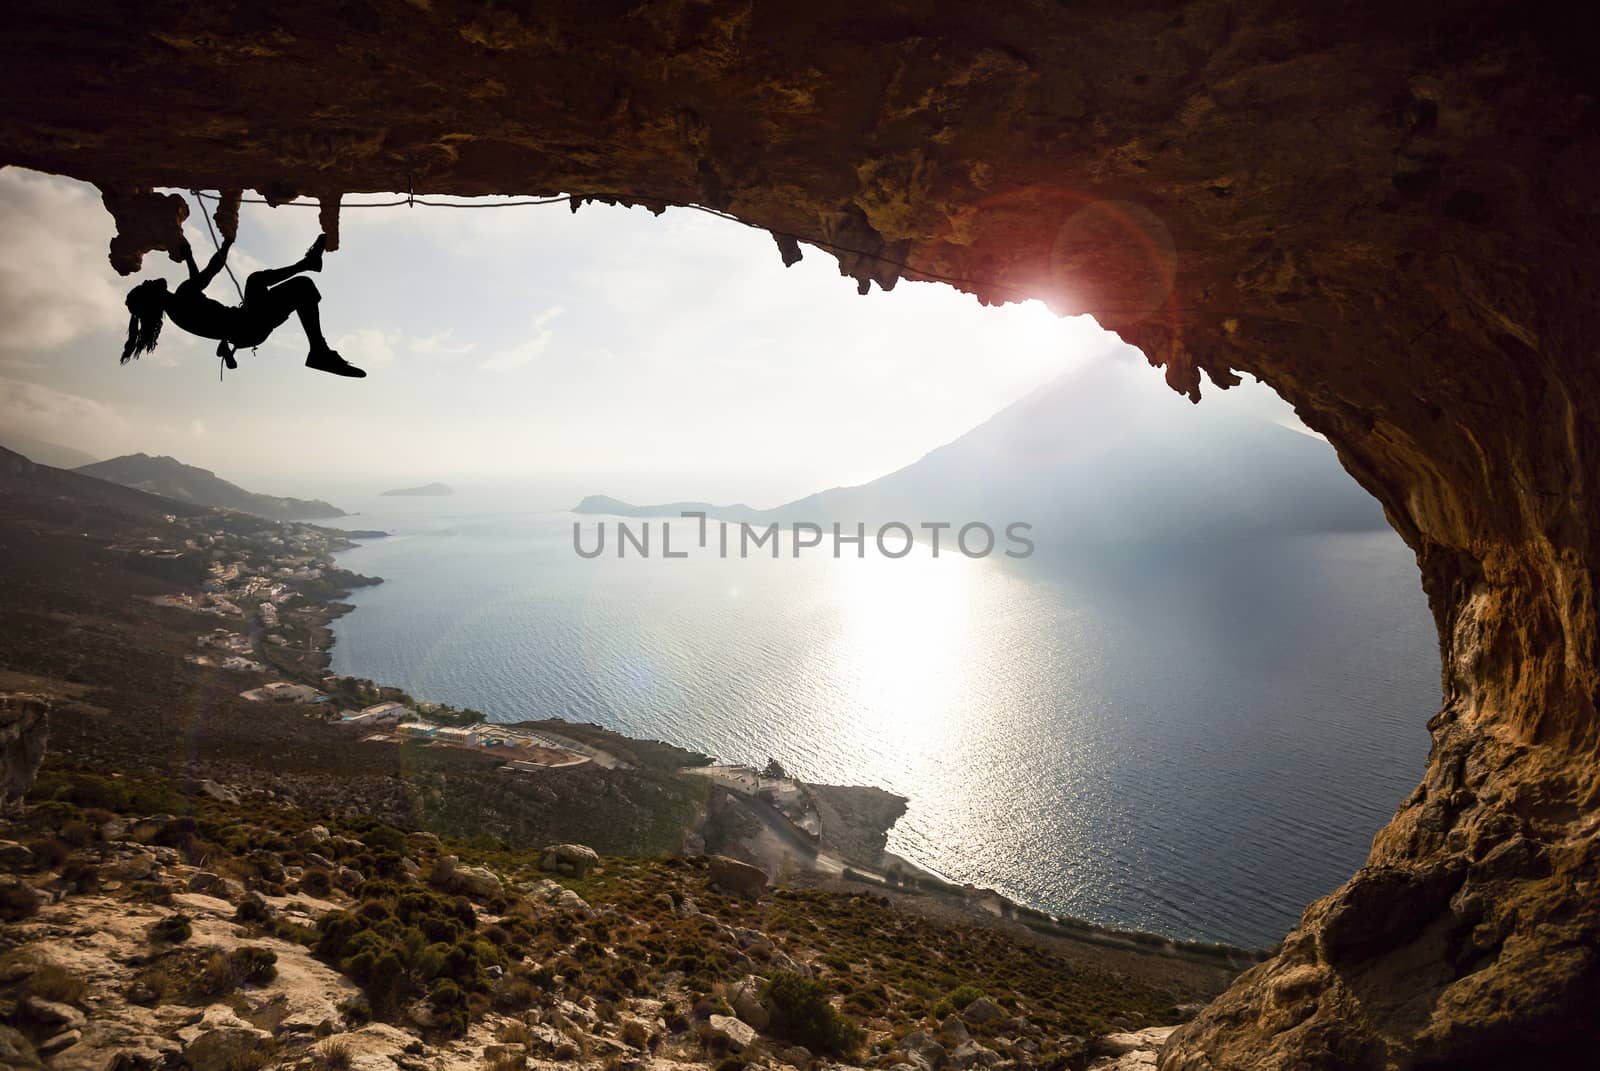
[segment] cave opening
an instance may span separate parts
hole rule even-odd
[[[897,278],[892,262],[967,280],[980,300],[1048,279],[1063,187],[1143,206],[1164,223],[1177,253],[1169,316],[1148,316],[1149,276],[1132,274],[1050,296],[1063,311],[1086,311],[1164,368],[1177,389],[1259,375],[1329,442],[1417,556],[1442,650],[1444,707],[1432,720],[1429,768],[1347,886],[1311,905],[1277,957],[1249,974],[1167,1046],[1164,1067],[1489,1067],[1540,1059],[1585,1059],[1595,1042],[1600,982],[1595,761],[1600,663],[1593,590],[1600,543],[1590,502],[1600,448],[1592,341],[1596,334],[1593,96],[1578,9],[1498,3],[1338,7],[1258,4],[1009,13],[956,8],[921,18],[859,5],[798,13],[717,3],[595,14],[587,6],[461,11],[451,4],[280,8],[247,17],[227,5],[134,12],[24,3],[7,12],[4,161],[103,183],[113,196],[175,185],[340,195],[394,188],[402,170],[428,195],[652,192],[717,207],[763,227],[869,251],[844,264],[851,276]],[[155,249],[128,211],[126,243]]]
[[[172,329],[148,363],[117,372],[118,411],[143,414],[143,435],[178,411],[155,441],[102,425],[98,453],[172,453],[253,485],[286,486],[348,505],[381,484],[443,479],[498,488],[479,509],[497,518],[507,497],[554,512],[597,492],[638,503],[702,500],[777,509],[828,488],[856,488],[858,499],[811,518],[949,523],[944,563],[888,560],[841,575],[811,563],[676,576],[672,606],[622,584],[596,595],[595,614],[684,618],[708,590],[737,591],[738,629],[721,594],[702,610],[723,622],[687,651],[651,630],[588,653],[589,681],[574,705],[558,650],[501,643],[496,637],[571,626],[530,606],[503,607],[482,580],[526,569],[530,588],[561,583],[568,560],[460,571],[450,596],[418,578],[446,568],[406,553],[364,552],[386,608],[339,623],[336,669],[500,716],[561,705],[585,719],[757,765],[744,712],[780,703],[788,713],[765,745],[808,780],[882,786],[913,801],[888,847],[947,880],[991,887],[1031,908],[1177,939],[1267,948],[1353,868],[1422,765],[1422,722],[1437,706],[1436,677],[1424,664],[1433,643],[1408,552],[1322,444],[1268,388],[1248,382],[1193,406],[1162,384],[1141,355],[1086,317],[1061,319],[1037,302],[983,307],[945,287],[910,282],[862,301],[823,250],[795,263],[762,234],[682,212],[488,199],[506,212],[411,211],[408,196],[374,193],[344,205],[341,241],[318,277],[330,336],[346,357],[376,374],[360,396],[316,391],[291,369],[305,343],[292,328],[263,345],[223,387],[194,373],[209,345]],[[123,282],[104,261],[104,217],[87,186],[14,171],[5,175],[11,244],[96,281],[97,311],[45,387],[71,396],[76,364],[102,364],[118,312],[99,308]],[[1174,256],[1167,230],[1148,210],[1063,196],[1074,205],[1052,247],[1054,278],[1134,277],[1146,314],[1167,315]],[[155,191],[186,206],[181,232],[203,264],[218,237],[206,214],[237,236],[239,274],[291,259],[327,219],[314,199],[228,209],[214,195]],[[1028,524],[1037,557],[977,566],[949,560],[954,529],[977,518]],[[776,608],[806,598],[831,605],[816,642],[832,654],[781,665],[767,655],[806,632]],[[483,668],[492,663],[540,668],[552,685],[509,683]],[[184,275],[158,251],[146,257],[139,277]],[[47,219],[85,212],[88,225],[54,238]],[[681,709],[717,712],[694,725],[661,718]],[[794,694],[777,678],[825,682]]]

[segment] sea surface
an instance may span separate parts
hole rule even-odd
[[[877,785],[910,798],[889,848],[949,879],[984,885],[1046,910],[1167,935],[1263,946],[1279,941],[1310,900],[1338,886],[1364,859],[1371,837],[1420,778],[1440,688],[1436,641],[1411,554],[1390,531],[1285,537],[1240,544],[1040,553],[1025,561],[915,552],[901,559],[811,556],[723,560],[698,549],[686,559],[649,558],[615,558],[613,519],[605,557],[585,561],[573,552],[574,520],[592,548],[597,518],[561,513],[469,512],[445,500],[388,500],[347,523],[395,533],[340,555],[340,565],[387,580],[354,593],[355,611],[337,622],[333,670],[407,688],[415,697],[476,707],[496,721],[552,716],[581,720],[751,763],[774,757],[807,781]],[[695,543],[691,527],[673,530],[675,551]]]

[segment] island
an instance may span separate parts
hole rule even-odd
[[[446,484],[438,482],[434,482],[415,487],[393,489],[382,492],[381,495],[385,497],[414,496],[446,496],[454,494],[453,488]]]

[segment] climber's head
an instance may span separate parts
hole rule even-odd
[[[155,348],[158,341],[168,297],[168,284],[164,278],[154,278],[138,284],[127,295],[126,306],[131,313],[127,338],[121,358],[123,364]]]

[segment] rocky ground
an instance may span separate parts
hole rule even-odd
[[[24,809],[0,826],[0,1060],[7,1066],[65,1071],[186,1067],[194,1071],[250,1071],[267,1068],[456,1069],[566,1066],[623,1071],[652,1067],[791,1068],[879,1067],[895,1071],[1151,1066],[1165,1030],[1147,1027],[1183,1017],[1186,994],[1077,964],[989,929],[933,923],[871,896],[769,887],[764,873],[731,859],[604,859],[579,844],[532,851],[487,850],[374,821],[328,818],[266,795],[208,781],[188,800],[170,781],[45,771]]]

